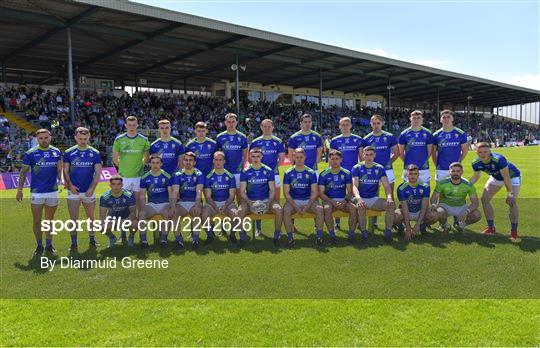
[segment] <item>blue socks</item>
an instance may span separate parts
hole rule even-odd
[[[261,220],[256,220],[255,223],[256,229],[261,230],[261,226],[262,226]]]
[[[178,234],[180,235],[175,235],[175,241],[178,242],[183,242],[183,238],[182,235]]]
[[[43,247],[43,244],[42,239],[38,239],[40,240],[36,240],[37,246],[38,247]]]
[[[245,241],[246,239],[246,232],[241,232],[240,231],[239,236],[240,241]]]
[[[52,239],[50,238],[46,238],[46,247],[51,247],[52,245]]]
[[[367,230],[363,230],[361,233],[362,240],[363,239],[368,239],[369,234]]]
[[[329,232],[329,236],[332,238],[336,238],[336,235],[334,230],[330,230]]]
[[[197,233],[197,235],[193,234],[193,242],[195,243],[199,243],[200,241],[200,237]]]
[[[350,238],[354,238],[355,234],[355,231],[353,230],[348,232],[348,237]]]
[[[487,222],[487,224],[489,228],[493,228],[495,227],[494,222],[494,220],[486,220]]]
[[[71,244],[73,245],[77,245],[77,235],[75,234],[76,235],[71,235]]]
[[[385,229],[383,233],[383,236],[386,238],[391,238],[392,236],[392,231],[388,229]]]
[[[511,223],[511,231],[517,231],[518,225],[518,223]]]
[[[142,233],[140,234],[141,242],[143,243],[147,243],[147,238],[146,233]]]
[[[288,232],[287,234],[287,238],[289,241],[293,240],[293,234],[292,232]]]
[[[127,235],[126,236],[126,231],[121,231],[121,239],[126,239]]]
[[[321,230],[317,230],[316,233],[317,239],[321,239],[323,236],[323,231]]]
[[[427,225],[425,224],[421,224],[420,227],[420,231],[423,233],[427,232],[426,231]]]
[[[95,236],[94,235],[90,235],[89,237],[89,241],[91,242],[95,242]]]
[[[274,239],[279,239],[281,234],[281,231],[275,231],[274,234]]]

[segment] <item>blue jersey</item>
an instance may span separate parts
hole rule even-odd
[[[58,163],[62,158],[60,150],[52,146],[45,148],[39,146],[35,146],[26,152],[23,157],[23,164],[29,166],[31,171],[31,193],[43,193],[54,192],[58,190],[57,182],[58,178]]]
[[[420,170],[429,169],[429,164],[428,145],[433,143],[431,132],[426,128],[422,127],[420,130],[416,131],[409,127],[403,131],[399,137],[399,144],[404,145],[405,147],[405,154],[404,169],[410,164],[414,164],[418,166]]]
[[[229,191],[231,189],[236,189],[236,184],[235,180],[234,175],[226,170],[221,174],[216,173],[214,169],[205,177],[204,189],[211,189],[211,197],[214,201],[218,202],[222,202],[226,201],[230,198]]]
[[[169,194],[168,189],[172,184],[171,176],[165,171],[161,169],[161,174],[155,175],[150,171],[143,175],[140,180],[140,188],[143,189],[143,188],[147,190],[147,194],[148,202],[157,204],[162,203],[169,203]]]
[[[242,133],[237,131],[234,133],[229,133],[226,131],[219,134],[216,138],[216,142],[219,150],[223,151],[225,155],[225,169],[233,174],[239,174],[242,170],[243,155],[243,151],[248,148],[248,144],[247,137]]]
[[[441,128],[433,134],[433,145],[437,146],[437,155],[436,170],[448,170],[452,162],[460,162],[462,152],[461,145],[467,143],[467,134],[462,130],[456,127],[454,127],[451,131],[447,132]]]
[[[352,177],[350,171],[343,168],[339,168],[338,172],[334,173],[330,168],[326,168],[320,175],[318,179],[318,186],[325,186],[325,194],[330,198],[336,200],[342,200],[346,198],[347,192],[347,185],[352,183]]]
[[[341,166],[349,171],[358,163],[359,157],[359,150],[361,149],[363,142],[361,137],[352,133],[351,135],[347,136],[341,135],[334,137],[330,142],[330,149],[339,150],[342,154],[342,161]]]
[[[213,156],[217,149],[217,145],[215,141],[209,138],[205,138],[204,142],[200,142],[195,138],[186,143],[186,152],[192,152],[196,154],[196,163],[195,167],[200,171],[201,171],[205,177],[212,170],[213,166]]]
[[[94,178],[95,170],[95,166],[102,163],[100,154],[98,150],[92,147],[88,147],[85,149],[81,149],[77,146],[70,147],[72,148],[67,149],[63,156],[64,163],[69,163],[69,177],[72,184],[77,187],[80,193],[86,192],[90,187]]]
[[[163,163],[161,168],[166,171],[168,174],[172,175],[176,172],[178,165],[178,159],[181,155],[185,153],[185,149],[181,142],[172,136],[169,140],[165,141],[158,139],[153,142],[150,146],[150,154],[158,154],[161,158]]]
[[[486,163],[481,160],[482,159],[476,158],[472,163],[472,167],[474,171],[481,171],[485,172],[493,177],[494,179],[502,181],[504,179],[500,173],[501,169],[508,167],[510,178],[520,177],[520,172],[517,167],[510,162],[503,156],[499,154],[495,153],[491,153],[490,160]]]
[[[271,168],[263,164],[260,168],[256,169],[251,165],[240,174],[240,182],[247,182],[246,191],[248,198],[252,201],[269,199],[269,194],[270,190],[269,186],[269,182],[274,182],[275,175]]]
[[[293,150],[297,148],[303,148],[305,151],[306,160],[305,158],[305,166],[306,166],[316,171],[317,169],[317,149],[323,146],[323,140],[320,134],[311,130],[308,134],[303,134],[300,130],[291,136],[288,141],[288,148]]]
[[[250,150],[254,148],[260,148],[263,154],[262,163],[271,168],[275,174],[279,174],[278,162],[279,160],[279,155],[285,153],[285,148],[282,140],[274,136],[268,139],[264,138],[264,136],[260,136],[252,141],[250,145]]]
[[[135,198],[132,192],[128,190],[123,189],[118,196],[114,195],[111,190],[109,190],[102,194],[100,198],[100,207],[107,208],[108,210],[108,215],[116,217],[127,218],[130,214],[130,207],[135,207],[136,203]]]
[[[284,175],[284,179],[283,184],[290,185],[290,190],[289,192],[291,197],[296,200],[308,200],[311,195],[311,184],[317,184],[317,176],[315,171],[310,168],[306,166],[303,170],[299,171],[294,167],[289,168]]]
[[[192,173],[188,174],[185,169],[174,173],[172,180],[172,185],[179,185],[179,201],[184,202],[194,202],[196,198],[196,190],[198,185],[204,185],[204,176],[200,170],[194,169]]]
[[[391,158],[392,152],[392,148],[397,145],[397,141],[396,137],[392,134],[383,130],[380,134],[376,135],[376,134],[372,132],[366,135],[363,139],[363,147],[372,146],[375,150],[375,157],[374,161],[379,164],[383,166],[387,170],[392,170],[392,163]]]
[[[397,197],[400,202],[406,202],[409,212],[414,213],[420,212],[422,205],[422,199],[429,199],[430,195],[430,188],[428,184],[418,182],[414,185],[404,182],[398,186],[397,191]]]
[[[359,188],[359,193],[361,198],[371,198],[378,197],[379,184],[382,177],[386,177],[386,172],[383,166],[377,163],[374,163],[370,166],[368,166],[363,162],[354,167],[352,173],[352,177],[358,177]]]

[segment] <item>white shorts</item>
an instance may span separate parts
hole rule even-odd
[[[485,186],[486,187],[489,185],[499,186],[504,186],[504,181],[502,180],[498,180],[490,176]],[[521,177],[522,176],[518,177],[511,178],[512,186],[521,186]]]
[[[371,198],[363,198],[361,199],[365,202],[368,209],[371,209],[375,203],[379,200],[380,197],[373,197]]]
[[[236,189],[239,189],[240,187],[240,174],[233,174],[235,179]]]
[[[409,212],[409,220],[413,221],[417,221],[419,217],[420,212]]]
[[[276,174],[274,178],[275,187],[278,188],[280,188],[282,186],[281,183],[280,175],[278,174]]]
[[[184,209],[189,213],[195,204],[195,202],[191,202],[187,201],[186,202],[182,201],[184,202],[177,202],[177,205],[181,206]]]
[[[442,203],[440,203],[439,206],[443,208],[446,212],[448,215],[457,217],[467,209],[468,205],[464,205],[457,207],[450,206],[446,204]]]
[[[431,177],[429,169],[425,169],[423,170],[419,170],[419,181],[423,182],[424,183],[429,183],[431,179]],[[405,182],[407,182],[408,181],[407,176],[407,169],[405,169],[404,168],[402,177],[404,181]]]
[[[127,190],[129,190],[133,192],[139,192],[140,190],[140,177],[135,177],[137,178],[123,178],[123,188]]]
[[[219,208],[221,208],[225,205],[226,201],[215,201],[216,206]]]
[[[36,205],[58,206],[58,191],[52,191],[54,192],[40,193],[31,193],[31,198],[30,203]]]
[[[70,191],[68,189],[68,193],[67,198],[69,200],[78,201],[82,201],[82,203],[92,203],[96,201],[96,197],[94,192],[91,197],[87,197],[85,194],[85,193],[74,194]]]
[[[154,211],[154,213],[160,214],[158,213],[164,213],[168,205],[168,203],[150,203],[152,202],[148,203],[145,205]]]
[[[436,170],[436,181],[440,181],[450,176],[449,171],[450,170]]]
[[[307,206],[309,201],[310,200],[297,200],[295,199],[294,201],[299,208],[301,209]]]
[[[390,184],[395,182],[395,174],[393,169],[388,169],[390,170],[386,170],[386,174],[388,181]]]

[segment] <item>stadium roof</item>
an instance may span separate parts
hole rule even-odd
[[[439,93],[441,103],[466,104],[468,95],[472,97],[471,104],[481,106],[507,105],[540,101],[540,91],[351,50],[145,5],[122,0],[26,0],[2,0],[0,4],[0,55],[7,72],[8,81],[18,82],[22,71],[25,81],[45,84],[65,75],[67,56],[65,28],[70,27],[72,32],[73,61],[80,75],[114,79],[116,84],[134,85],[135,77],[147,79],[149,87],[170,88],[172,82],[177,90],[184,88],[184,83],[196,90],[220,80],[235,80],[231,68],[237,54],[241,65],[247,65],[248,69],[240,75],[242,81],[259,82],[265,85],[291,85],[296,88],[319,87],[319,72],[323,79],[323,89],[370,94],[386,95],[389,82],[395,89],[391,92],[394,98],[419,102],[435,102]]]

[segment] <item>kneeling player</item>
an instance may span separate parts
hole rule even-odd
[[[472,183],[462,177],[463,172],[463,168],[462,164],[458,162],[453,162],[450,166],[449,172],[451,176],[438,182],[431,199],[432,209],[436,211],[438,215],[438,219],[445,233],[449,231],[451,227],[447,222],[447,216],[453,216],[457,218],[457,231],[462,232],[465,226],[472,224],[480,220],[481,215],[478,209],[479,203],[475,188]],[[472,203],[467,206],[466,199],[467,195]]]
[[[335,211],[341,211],[349,213],[349,232],[348,239],[351,244],[354,240],[354,234],[357,224],[357,210],[355,205],[349,202],[353,195],[352,190],[352,180],[351,173],[347,170],[341,167],[342,155],[340,151],[334,149],[329,151],[329,161],[330,167],[323,171],[320,175],[318,181],[320,196],[323,202],[324,213],[326,225],[329,230],[330,240],[330,245],[335,245],[337,241],[332,222],[332,213]]]
[[[232,219],[238,216],[238,211],[234,203],[236,190],[235,176],[224,168],[225,160],[225,154],[221,151],[216,151],[213,156],[214,169],[206,176],[204,186],[204,192],[206,203],[203,209],[202,216],[203,225],[205,225],[207,220],[217,215],[224,215]],[[214,238],[214,233],[210,227],[207,231],[207,238],[205,244],[210,244]],[[236,236],[232,229],[229,238],[231,242],[236,243]]]
[[[170,205],[171,210],[169,215],[173,217],[175,222],[187,216],[196,217],[200,218],[202,213],[202,194],[204,183],[204,177],[201,171],[195,169],[196,155],[192,152],[186,152],[183,157],[183,169],[175,173],[172,180],[172,197]],[[180,231],[175,231],[175,249],[179,250],[183,248],[183,239]],[[193,243],[199,243],[199,231],[193,231]],[[162,234],[162,245],[167,243],[167,233]]]
[[[145,220],[155,215],[160,215],[165,219],[169,219],[169,201],[172,194],[172,183],[171,176],[165,171],[161,169],[162,163],[161,157],[156,154],[150,155],[150,162],[151,170],[142,176],[140,182],[140,195],[141,203],[143,208],[139,214],[139,220]],[[141,248],[146,249],[148,246],[146,230],[140,230]],[[132,246],[134,243],[134,239],[128,239],[128,245]],[[145,203],[146,196],[148,199],[148,203]]]
[[[385,222],[384,239],[389,243],[392,239],[392,230],[394,207],[395,206],[392,195],[392,191],[386,175],[384,167],[374,161],[375,155],[375,150],[373,146],[368,146],[363,149],[363,162],[355,166],[352,170],[354,199],[358,207],[358,217],[361,233],[361,237],[364,242],[368,240],[368,232],[366,228],[366,214],[369,209],[377,211],[386,211]],[[379,184],[382,184],[386,195],[386,199],[378,198]]]
[[[249,213],[262,214],[268,212],[275,214],[274,243],[275,246],[279,246],[279,239],[281,234],[282,216],[283,212],[279,203],[275,201],[275,184],[274,179],[275,175],[273,170],[262,163],[263,154],[261,148],[252,148],[250,151],[250,166],[242,171],[240,178],[240,193],[242,200],[239,210],[239,215],[242,219]],[[240,232],[240,246],[245,245],[246,235],[246,231]],[[264,202],[264,210],[257,211],[254,205],[255,202]]]
[[[306,156],[304,148],[295,148],[293,155],[295,165],[286,171],[284,175],[283,189],[286,200],[284,208],[284,222],[287,232],[287,246],[291,249],[294,245],[294,225],[292,217],[294,213],[304,214],[310,212],[316,215],[315,219],[317,240],[317,245],[322,245],[324,218],[324,210],[317,200],[318,196],[317,179],[316,172],[310,168],[304,165]]]
[[[132,221],[131,222],[130,237],[133,241],[137,221],[136,216],[136,201],[132,192],[123,188],[123,179],[119,176],[114,176],[109,179],[110,189],[101,195],[100,200],[100,221],[101,219],[103,229],[109,238],[109,242],[108,246],[111,247],[116,243],[117,239],[111,230],[112,225],[107,222],[107,217],[118,218]],[[127,233],[127,231],[122,231],[123,235]]]
[[[426,233],[426,227],[435,223],[438,219],[437,213],[429,209],[429,205],[430,189],[429,184],[419,182],[419,168],[413,164],[407,165],[407,181],[398,186],[397,193],[398,199],[400,203],[399,208],[395,210],[394,219],[394,224],[403,231],[403,225],[405,225],[405,239],[409,240],[420,233]],[[411,226],[411,221],[416,221],[414,227]]]

